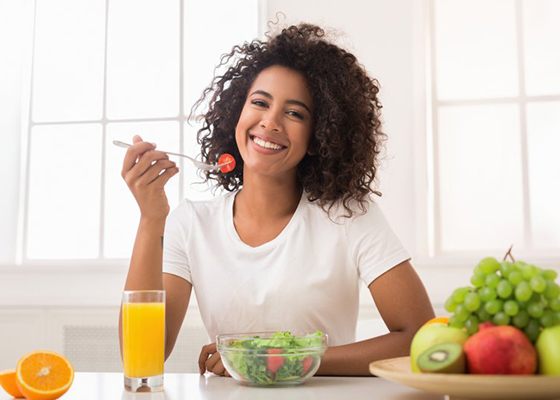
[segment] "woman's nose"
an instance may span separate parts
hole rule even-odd
[[[266,115],[264,115],[260,122],[260,127],[267,130],[279,132],[281,129],[281,125],[278,121],[277,117],[269,113]]]

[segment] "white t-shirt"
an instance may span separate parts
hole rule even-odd
[[[207,201],[183,201],[170,215],[166,224],[164,240],[163,272],[173,274],[185,279],[193,285],[203,322],[212,341],[221,333],[241,333],[286,330],[298,334],[311,333],[319,329],[329,335],[329,345],[340,345],[354,342],[359,304],[359,278],[367,285],[389,269],[410,258],[391,229],[378,206],[372,202],[368,203],[368,213],[355,213],[352,218],[339,218],[344,212],[343,208],[332,209],[330,216],[317,204],[308,201],[305,192],[290,222],[276,238],[257,247],[248,246],[239,237],[233,224],[233,206],[235,192]]]

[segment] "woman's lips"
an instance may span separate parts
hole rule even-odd
[[[255,148],[262,151],[268,153],[266,154],[276,153],[286,149],[286,146],[267,140],[257,135],[249,134],[249,137]]]

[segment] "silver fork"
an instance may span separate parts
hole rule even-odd
[[[210,164],[199,161],[191,157],[184,154],[167,151],[157,149],[160,151],[165,153],[169,155],[181,157],[185,158],[189,160],[198,168],[202,170],[212,171],[213,170],[217,170],[231,162],[232,161],[220,164]],[[131,146],[131,144],[116,140],[113,140],[113,144],[119,147],[127,148]]]

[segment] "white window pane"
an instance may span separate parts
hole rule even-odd
[[[558,149],[560,149],[560,102],[534,103],[528,106],[528,142],[529,164],[529,180],[531,199],[531,208],[533,243],[536,248],[560,248],[560,162],[558,156]]]
[[[435,5],[435,15],[437,90],[437,98],[441,100],[500,97],[518,95],[518,78],[516,41],[514,0],[472,0],[464,1],[436,0]]]
[[[101,126],[97,124],[61,125],[38,126],[33,128],[31,138],[29,196],[29,202],[27,228],[27,259],[73,259],[94,258],[98,257],[99,241],[99,212],[101,165]]]
[[[560,93],[560,25],[558,21],[560,17],[560,0],[532,0],[523,2],[524,9],[525,57],[526,79],[526,87],[528,95],[543,95]]]
[[[104,255],[108,258],[126,258],[130,257],[140,215],[138,206],[121,175],[122,165],[126,149],[114,146],[111,141],[117,139],[131,144],[133,135],[138,134],[146,141],[156,143],[158,149],[179,152],[179,130],[177,122],[148,122],[146,123],[118,123],[108,124],[107,129],[105,177],[106,182],[105,199],[105,211],[104,222],[105,226],[104,239]],[[166,191],[171,210],[178,205],[178,174],[166,184]],[[170,159],[177,161],[172,155]]]
[[[193,200],[204,200],[214,198],[213,190],[214,180],[207,182],[209,183],[204,183],[203,176],[199,170],[190,165],[188,161],[185,161],[185,167],[183,168],[184,180],[184,194],[186,198]],[[198,127],[192,126],[188,124],[184,124],[183,147],[183,153],[200,160],[200,146],[197,141],[197,133]]]
[[[521,174],[520,139],[517,105],[492,105],[486,106],[442,107],[439,111],[438,138],[441,230],[442,251],[490,249],[503,250],[513,243],[518,249],[524,247],[523,239],[522,178]]]
[[[162,117],[173,117],[179,114],[179,0],[152,1],[148,0],[119,0],[109,2],[108,55],[107,86],[107,114],[109,118]],[[204,37],[206,31],[200,31],[199,36]]]
[[[33,97],[33,120],[38,121],[87,120],[100,119],[102,111],[104,44],[105,12],[105,0],[38,0],[36,12]]]
[[[249,42],[258,37],[258,0],[244,0],[239,2],[227,0],[217,0],[211,1],[201,0],[185,1],[184,19],[185,23],[184,69],[185,105],[185,114],[189,115],[193,105],[199,98],[204,90],[210,83],[214,75],[214,68],[219,64],[221,55],[229,53],[232,47],[246,41]],[[213,28],[207,28],[210,20]]]

